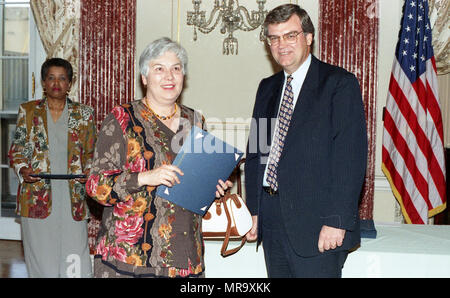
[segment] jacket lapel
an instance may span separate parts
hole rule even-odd
[[[297,101],[291,120],[289,130],[293,130],[297,128],[307,121],[310,115],[311,107],[317,97],[318,92],[319,72],[319,64],[317,59],[312,55],[311,63],[306,76],[298,97]],[[289,138],[289,132],[288,130],[287,139]]]
[[[50,164],[48,156],[49,152],[48,143],[47,110],[47,99],[43,99],[38,101],[36,106],[33,110],[32,117],[30,125],[30,140],[35,146],[33,159],[41,161],[39,164],[40,165],[39,169],[43,172],[48,172]]]
[[[282,71],[275,76],[274,81],[274,87],[269,89],[273,92],[268,96],[268,99],[266,103],[267,105],[265,108],[267,112],[263,115],[267,115],[267,139],[270,146],[271,143],[275,127],[278,109],[280,102],[283,84],[284,82],[284,72]],[[273,126],[272,124],[273,121]]]
[[[294,111],[291,120],[285,142],[284,148],[281,154],[280,159],[280,163],[283,158],[290,147],[293,147],[288,143],[293,142],[299,142],[295,139],[295,135],[294,131],[298,129],[310,118],[311,114],[312,107],[318,95],[319,69],[319,62],[313,55],[312,58],[311,63],[304,81],[300,91]]]
[[[82,123],[80,118],[81,112],[81,108],[79,104],[76,104],[70,100],[68,97],[66,102],[68,110],[68,136],[67,140],[68,166],[68,173],[72,173],[73,169],[82,169],[81,157],[82,159],[82,153],[80,149],[82,148],[81,141],[80,130]]]
[[[74,116],[76,115],[80,115],[81,114],[80,107],[79,105],[75,105],[68,97],[66,103],[67,104],[68,112],[68,127],[69,139],[70,141],[70,136],[73,132],[78,133],[79,129],[80,121],[81,120]]]
[[[44,129],[46,133],[42,136],[44,137],[46,142],[48,142],[47,136],[48,132],[47,119],[47,99],[42,99],[37,105],[36,109],[34,109],[34,116],[32,122],[33,126],[40,130]]]

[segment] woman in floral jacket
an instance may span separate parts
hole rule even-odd
[[[17,198],[17,212],[21,217],[21,224],[26,265],[30,277],[87,277],[92,275],[92,267],[89,255],[86,218],[88,214],[85,198],[86,193],[84,184],[88,178],[80,178],[64,180],[42,179],[32,175],[41,174],[85,174],[89,173],[95,145],[96,128],[91,107],[71,101],[67,96],[70,89],[73,75],[72,67],[68,61],[58,58],[52,58],[43,63],[41,73],[45,95],[44,99],[26,102],[20,106],[15,135],[9,152],[10,164],[18,176],[20,183]]]
[[[89,195],[105,206],[100,230],[94,263],[94,277],[200,277],[204,275],[203,250],[203,241],[201,233],[201,217],[155,195],[157,186],[162,184],[170,187],[179,181],[178,175],[184,175],[179,168],[171,164],[177,152],[172,143],[180,144],[193,125],[204,128],[204,119],[199,113],[176,102],[182,90],[187,60],[186,52],[180,45],[167,38],[162,38],[149,44],[142,54],[139,62],[142,81],[147,88],[145,98],[116,107],[104,120],[98,137],[92,169],[86,186]],[[232,185],[228,180],[225,184],[219,180],[217,196]]]

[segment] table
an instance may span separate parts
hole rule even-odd
[[[377,234],[377,239],[362,239],[360,247],[349,254],[342,273],[343,277],[357,278],[378,277],[387,277],[391,278],[402,277],[450,277],[450,226],[428,225],[415,225],[397,224],[375,223]],[[267,276],[264,259],[264,253],[261,245],[256,252],[256,243],[246,243],[242,249],[234,255],[224,258],[220,256],[221,241],[205,241],[205,276],[209,278],[223,277],[236,278],[266,278]],[[231,242],[230,247],[239,243]]]
[[[219,254],[222,246],[222,241],[216,240],[205,240],[205,253],[204,257],[205,265],[205,278],[222,278],[226,277],[237,278],[267,278],[266,268],[264,258],[264,254],[262,246],[261,244],[256,252],[256,242],[249,243],[248,241],[237,253],[224,258]],[[229,244],[228,249],[233,248],[239,245],[241,241],[230,241]]]
[[[450,226],[436,225],[420,225],[390,224],[376,223],[377,239],[362,239],[360,247],[355,251],[350,253],[343,269],[343,277],[375,277],[392,278],[403,277],[407,278],[424,277],[450,277]]]

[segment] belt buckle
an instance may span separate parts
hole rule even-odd
[[[273,190],[270,186],[268,187],[264,187],[264,190],[271,196],[273,196],[277,194],[277,191]]]

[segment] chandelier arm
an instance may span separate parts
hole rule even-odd
[[[211,32],[216,28],[219,21],[222,13],[220,12],[217,17],[215,22],[212,27],[209,28],[205,26],[205,27],[203,26],[201,27],[197,25],[198,26],[196,26],[199,31],[204,34],[207,34]],[[207,26],[209,26],[212,20],[209,20],[209,22],[205,24],[207,24]]]
[[[241,30],[246,31],[251,31],[255,29],[261,25],[261,21],[259,20],[260,19],[256,20],[250,17],[248,10],[244,7],[240,6],[238,9],[240,12],[244,14],[245,18],[244,17],[242,18],[243,22],[242,21],[243,25],[241,28]],[[246,19],[248,23],[248,26],[245,21]]]
[[[211,32],[215,27],[217,23],[217,19],[213,27],[208,28],[208,27],[212,22],[214,18],[216,15],[217,11],[221,10],[219,9],[221,8],[215,7],[211,12],[208,21],[202,24],[201,25],[203,26],[199,26],[197,25],[198,28],[202,28],[210,31],[208,32]],[[221,13],[219,11],[218,17],[219,16],[220,18]]]

